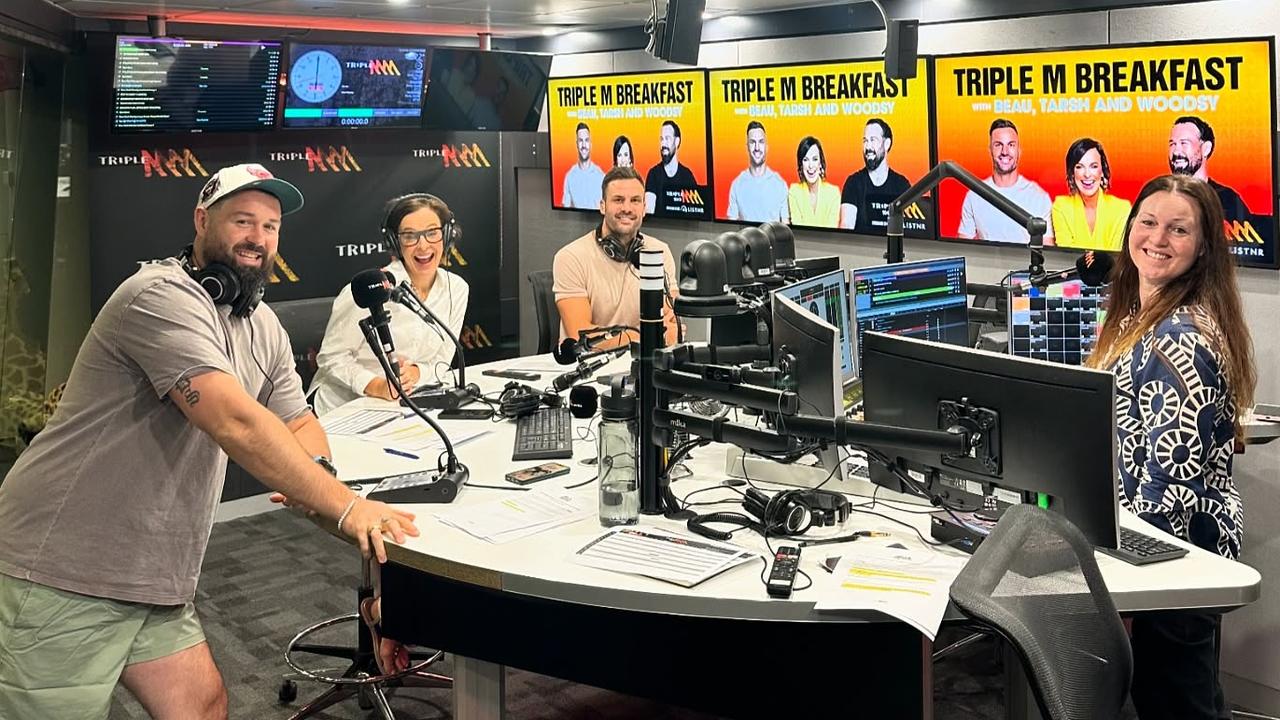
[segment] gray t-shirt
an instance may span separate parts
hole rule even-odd
[[[192,599],[225,476],[227,456],[210,436],[193,426],[167,396],[179,379],[217,370],[235,376],[247,392],[287,423],[307,411],[287,335],[272,310],[261,303],[249,319],[231,318],[229,306],[215,306],[206,292],[172,259],[147,264],[120,285],[102,308],[81,347],[57,411],[0,484],[0,573],[84,595],[161,605],[180,605]]]

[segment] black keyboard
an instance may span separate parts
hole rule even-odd
[[[1121,527],[1120,532],[1120,547],[1116,549],[1096,548],[1102,552],[1134,565],[1142,565],[1179,558],[1188,554],[1188,550],[1136,531]]]
[[[512,461],[572,458],[572,419],[568,407],[543,408],[532,414],[519,417],[516,422],[516,431]]]

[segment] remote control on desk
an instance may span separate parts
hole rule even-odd
[[[782,546],[777,549],[774,560],[772,569],[766,584],[769,596],[777,598],[786,598],[790,596],[797,571],[801,551],[798,546]]]

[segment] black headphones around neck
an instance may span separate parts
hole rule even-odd
[[[182,267],[209,295],[215,305],[229,305],[233,316],[240,318],[249,318],[264,296],[265,288],[260,287],[254,292],[246,294],[242,293],[241,283],[234,269],[223,263],[212,262],[201,268],[195,268],[193,261],[193,245],[188,245],[178,257]]]
[[[445,202],[437,196],[427,193],[411,193],[392,199],[389,203],[381,225],[381,231],[384,247],[389,253],[403,261],[402,250],[398,235],[399,227],[391,227],[392,218],[404,204],[415,200],[436,203],[445,210],[445,216],[440,218],[442,225],[442,262],[450,256],[460,233],[454,214]]]
[[[616,236],[611,232],[605,235],[603,223],[596,226],[594,231],[597,244],[604,254],[611,260],[621,263],[629,263],[635,268],[639,269],[640,254],[644,244],[644,237],[642,233],[637,232],[636,237],[629,247],[625,248]]]

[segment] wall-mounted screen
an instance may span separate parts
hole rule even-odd
[[[426,56],[426,47],[314,44],[290,43],[289,63],[282,124],[287,128],[346,127],[420,127]]]
[[[883,74],[883,60],[713,70],[708,73],[713,164],[716,181],[715,219],[746,222],[783,221],[797,226],[845,229],[865,235],[886,235],[888,204],[929,171],[931,164],[927,61],[920,59],[914,80],[893,80]],[[903,227],[907,236],[933,238],[933,201],[927,197],[907,208]]]
[[[230,41],[118,36],[116,40],[113,80],[112,130],[118,133],[252,131],[270,129],[275,123],[282,45],[277,42]]]
[[[1022,207],[1050,223],[1045,243],[1072,249],[1119,250],[1132,202],[1147,179],[1172,172],[1197,177],[1212,185],[1224,207],[1227,233],[1240,264],[1276,267],[1273,38],[1253,40],[1205,42],[939,57],[935,59],[937,159],[956,161]],[[1028,233],[957,183],[945,182],[939,189],[939,228],[942,238],[1026,245]]]
[[[562,209],[587,209],[598,213],[604,173],[616,165],[632,165],[644,181],[647,213],[660,216],[711,220],[713,199],[706,120],[705,72],[695,70],[667,72],[551,79],[548,93],[549,123],[552,159],[553,206]]]
[[[485,51],[465,48],[433,48],[430,55],[429,76],[423,112],[424,128],[445,130],[537,131],[545,99],[551,56],[508,52]]]

